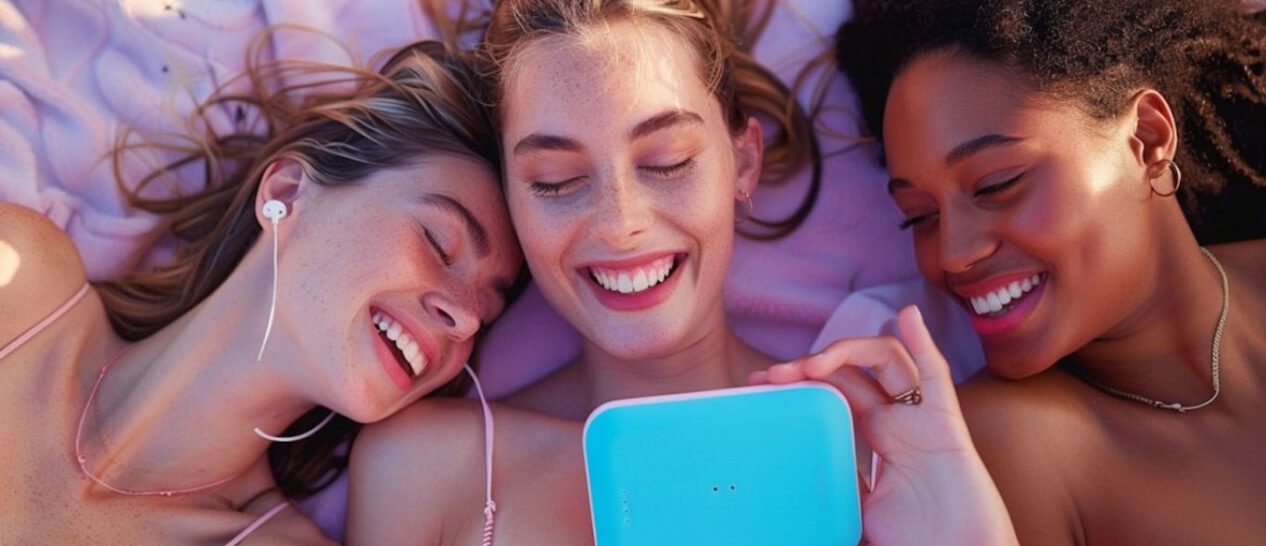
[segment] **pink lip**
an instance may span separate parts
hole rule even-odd
[[[369,310],[371,333],[376,340],[375,348],[380,360],[390,380],[403,391],[408,391],[413,385],[416,379],[420,378],[431,370],[438,364],[438,351],[430,337],[421,335],[420,331],[404,313],[397,313],[387,308],[380,306],[371,306]],[[422,374],[416,377],[412,377],[404,370],[378,329],[372,318],[375,312],[381,312],[391,317],[393,321],[400,323],[404,331],[408,333],[413,340],[418,343],[420,352],[427,361],[427,365]]]
[[[617,260],[603,261],[595,261],[581,264],[576,268],[587,276],[589,268],[596,267],[608,269],[631,269],[647,265],[659,259],[671,256],[685,257],[685,252],[664,251],[660,252],[647,254]]]
[[[592,262],[577,270],[580,275],[593,292],[597,300],[606,307],[616,311],[629,312],[647,309],[655,306],[667,299],[675,288],[681,269],[686,262],[687,255],[683,253],[663,252],[614,261]],[[630,269],[645,265],[662,258],[676,255],[675,264],[671,275],[662,282],[642,292],[626,294],[610,291],[601,286],[591,275],[589,268],[594,267],[609,269]]]
[[[969,302],[963,302],[971,318],[973,326],[977,333],[983,337],[993,337],[1006,335],[1019,328],[1038,306],[1050,279],[1046,276],[1039,285],[1023,295],[1018,303],[1002,315],[995,317],[990,317],[978,315],[973,311]]]

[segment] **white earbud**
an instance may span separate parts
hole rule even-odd
[[[269,199],[264,204],[262,210],[263,215],[271,221],[275,226],[287,213],[287,208],[284,202],[274,199]]]

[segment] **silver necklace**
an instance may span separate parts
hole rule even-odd
[[[1138,402],[1160,409],[1171,410],[1183,413],[1205,407],[1217,399],[1220,393],[1220,379],[1219,358],[1221,339],[1229,311],[1229,285],[1226,273],[1219,261],[1206,249],[1201,247],[1201,251],[1206,255],[1216,268],[1221,278],[1223,301],[1222,310],[1215,329],[1211,353],[1211,363],[1213,395],[1206,400],[1198,404],[1186,406],[1179,403],[1168,403],[1127,392],[1107,386],[1089,377],[1080,370],[1074,369],[1074,374],[1088,384],[1104,392],[1121,398]]]

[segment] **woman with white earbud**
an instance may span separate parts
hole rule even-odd
[[[288,506],[287,496],[315,492],[341,470],[336,447],[358,423],[377,421],[437,389],[454,393],[478,331],[502,311],[522,262],[506,213],[497,175],[500,161],[493,127],[479,100],[479,82],[469,59],[424,41],[399,51],[379,73],[352,69],[353,86],[334,94],[311,94],[302,102],[291,100],[293,88],[253,99],[269,128],[266,135],[214,135],[182,160],[241,165],[242,170],[208,168],[203,192],[174,201],[146,201],[137,187],[133,206],[166,213],[160,232],[178,241],[172,263],[94,286],[87,284],[83,264],[70,240],[39,213],[14,205],[0,203],[0,406],[0,544],[190,544],[255,542],[313,544],[327,541],[313,524]],[[254,66],[252,89],[272,89],[260,76],[286,66]],[[209,107],[242,99],[214,96]],[[346,85],[349,75],[340,71],[330,78]]]

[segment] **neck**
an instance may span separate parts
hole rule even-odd
[[[275,435],[313,406],[291,387],[294,383],[285,372],[296,359],[285,327],[274,326],[263,361],[255,361],[266,323],[271,286],[270,273],[257,245],[222,286],[191,311],[153,335],[126,348],[98,384],[98,363],[85,370],[82,378],[89,389],[97,389],[91,406],[84,410],[81,448],[87,470],[115,488],[133,491],[185,490],[240,475],[263,458],[269,443],[253,434],[253,426]]]
[[[1195,405],[1208,400],[1213,394],[1211,366],[1215,329],[1223,308],[1222,277],[1210,259],[1203,254],[1188,230],[1182,244],[1167,245],[1156,250],[1155,275],[1145,281],[1152,294],[1137,310],[1114,328],[1074,353],[1072,360],[1091,381],[1166,404]]]
[[[748,373],[768,367],[774,360],[749,346],[735,335],[726,320],[722,306],[718,304],[696,331],[674,350],[647,358],[635,359],[620,358],[605,351],[600,347],[586,340],[575,366],[589,398],[587,411],[591,411],[603,403],[619,399],[725,388],[745,385]]]

